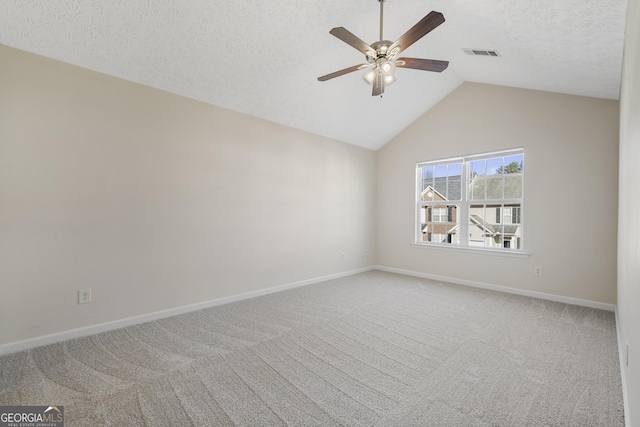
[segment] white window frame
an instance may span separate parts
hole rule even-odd
[[[469,186],[471,174],[470,165],[473,161],[491,158],[521,155],[524,163],[524,148],[519,148],[512,149],[431,161],[425,161],[416,163],[416,207],[414,227],[415,233],[414,244],[419,246],[445,248],[466,251],[466,250],[518,255],[525,255],[524,238],[524,186],[524,170],[522,174],[522,193],[520,198],[480,199],[469,200]],[[443,245],[442,243],[427,242],[423,241],[421,216],[421,212],[426,207],[435,203],[422,200],[422,176],[421,167],[428,166],[448,165],[452,163],[462,163],[462,178],[461,201],[446,201],[446,203],[458,205],[457,219],[460,229],[460,243]],[[519,221],[520,232],[519,239],[520,245],[519,249],[512,248],[482,247],[474,245],[470,238],[470,205],[485,204],[501,204],[501,224],[505,224],[504,209],[506,205],[518,204],[520,210]],[[436,222],[432,211],[432,222]]]

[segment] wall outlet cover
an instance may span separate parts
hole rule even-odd
[[[87,289],[79,289],[78,292],[78,304],[83,304],[90,303],[91,301],[91,289],[89,288]]]

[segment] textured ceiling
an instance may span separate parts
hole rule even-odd
[[[318,82],[316,77],[364,62],[363,54],[329,34],[330,28],[343,26],[369,44],[379,39],[379,4],[377,0],[230,0],[1,0],[0,5],[0,43],[244,113],[374,150],[380,148],[464,81],[477,82],[612,99],[619,96],[626,0],[481,0],[386,0],[385,7],[384,38],[394,41],[432,9],[443,13],[447,21],[403,52],[402,56],[448,60],[450,67],[441,74],[407,69],[396,70],[397,82],[388,88],[382,98],[374,97],[362,78],[363,72],[356,72],[325,82]],[[469,56],[462,52],[464,48],[498,50],[500,58]]]

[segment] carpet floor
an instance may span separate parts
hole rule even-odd
[[[507,426],[625,426],[614,313],[555,302],[461,286],[378,271],[368,272],[3,356],[0,360],[0,405],[64,405],[67,426]]]

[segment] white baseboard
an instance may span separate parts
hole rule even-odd
[[[379,270],[406,275],[462,285],[490,290],[542,299],[570,304],[615,312],[616,306],[612,304],[608,304],[595,301],[557,295],[502,286],[490,284],[468,280],[436,275],[408,270],[400,269],[378,265],[373,268]]]
[[[208,301],[154,312],[99,324],[75,329],[15,342],[0,345],[0,356],[28,349],[112,330],[199,310],[282,291],[343,277],[372,270],[373,266],[291,283]]]
[[[373,269],[407,275],[502,292],[515,294],[565,303],[616,312],[615,305],[580,299],[483,283],[467,280],[454,278],[377,265],[282,285],[194,304],[159,311],[61,332],[6,344],[0,345],[0,356],[40,346],[121,328],[203,309],[264,295],[304,286],[368,271]]]
[[[628,396],[625,372],[626,360],[626,348],[622,333],[622,331],[619,320],[617,306],[615,312],[616,325],[617,339],[618,343],[619,359],[621,379],[623,396],[623,401],[625,424],[627,426],[632,426],[631,421],[629,418],[629,407]]]

